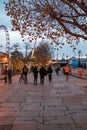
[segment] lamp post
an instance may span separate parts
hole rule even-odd
[[[66,60],[68,65],[68,55],[66,55]]]
[[[66,55],[66,60],[68,60],[68,55]]]
[[[57,54],[57,62],[58,60],[58,52]]]
[[[63,52],[62,59],[63,61],[64,59],[65,54]]]
[[[81,59],[80,61],[81,50],[79,50],[78,53],[78,67],[81,67]]]
[[[86,55],[86,60],[87,58],[87,53]]]

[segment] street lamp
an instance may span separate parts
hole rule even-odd
[[[68,55],[66,55],[66,60],[68,60]]]
[[[64,59],[65,54],[63,52],[62,59],[63,61]]]
[[[58,60],[58,52],[57,54],[57,62]]]
[[[78,53],[78,67],[81,67],[81,59],[80,61],[81,50],[79,50]]]
[[[86,55],[86,60],[87,58],[87,53]]]

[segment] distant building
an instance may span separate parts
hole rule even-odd
[[[80,61],[80,67],[85,68],[87,68],[87,58],[79,58],[81,59],[73,57],[69,60],[69,63],[72,68],[76,68],[79,67],[79,59]]]
[[[83,68],[87,68],[87,58],[79,58],[81,59],[73,57],[67,60],[63,59],[59,60],[52,60],[51,64],[55,67],[59,64],[61,67],[65,66],[66,64],[70,64],[68,65],[72,68],[82,67]],[[80,65],[79,67],[79,63],[80,61]]]
[[[60,60],[55,60],[53,59],[50,64],[51,64],[54,69],[54,71],[57,66],[58,66],[62,67],[67,65],[69,61],[69,60],[62,59]]]
[[[9,55],[6,53],[0,51],[0,74],[2,74],[5,67],[6,66],[8,66],[9,62]]]

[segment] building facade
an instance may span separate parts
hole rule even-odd
[[[8,66],[9,62],[9,55],[6,53],[0,51],[0,74],[2,74],[6,66]]]

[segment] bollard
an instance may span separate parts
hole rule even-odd
[[[81,67],[78,71],[78,75],[81,76],[82,76],[82,71]]]

